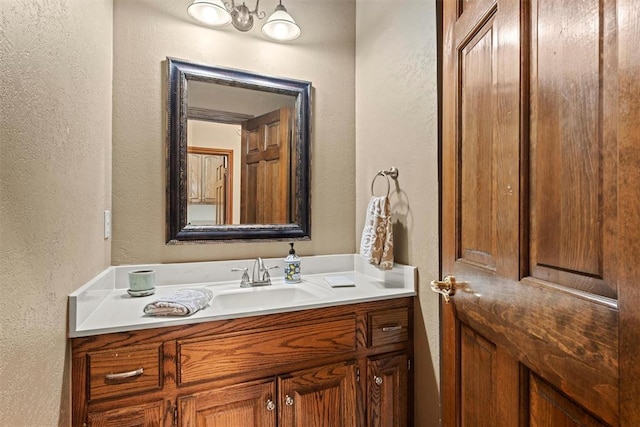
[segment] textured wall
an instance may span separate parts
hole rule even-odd
[[[110,242],[103,239],[103,210],[110,208],[111,177],[112,0],[1,0],[0,5],[0,240],[2,247],[0,271],[3,306],[0,316],[0,426],[69,426],[69,396],[70,378],[67,342],[67,295],[110,264]]]
[[[250,33],[240,33],[231,27],[215,30],[195,25],[186,14],[187,0],[115,0],[114,7],[113,222],[114,226],[112,257],[113,264],[190,261],[283,256],[287,255],[287,244],[282,242],[191,244],[165,245],[165,181],[166,173],[165,150],[165,58],[169,56],[209,64],[310,81],[313,83],[312,153],[312,240],[295,244],[299,254],[354,253],[355,199],[355,119],[354,102],[355,4],[351,1],[297,1],[285,5],[302,28],[302,36],[291,44],[276,44],[263,39],[260,32],[261,20]],[[260,1],[261,9],[271,12],[277,3],[273,0]]]
[[[436,426],[439,422],[439,342],[438,299],[429,289],[428,283],[438,276],[438,225],[437,130],[436,31],[435,1],[401,0],[395,2],[366,0],[357,2],[356,95],[356,242],[360,239],[372,179],[378,170],[396,166],[399,170],[398,186],[393,188],[390,198],[394,219],[395,254],[398,262],[414,265],[419,269],[419,298],[416,305],[415,328],[415,372],[416,426]],[[387,190],[379,177],[380,185],[375,187],[378,195]]]

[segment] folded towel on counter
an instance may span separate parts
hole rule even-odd
[[[208,289],[201,288],[197,289],[181,289],[171,294],[156,300],[148,304],[144,308],[144,313],[148,315],[157,316],[189,316],[207,306],[213,296],[213,292]]]
[[[372,197],[368,206],[366,219],[361,241],[360,253],[370,264],[374,265],[383,270],[388,270],[393,268],[394,259],[393,254],[393,235],[389,199],[385,196],[380,197]]]

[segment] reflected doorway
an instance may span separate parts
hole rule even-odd
[[[231,224],[233,220],[233,150],[192,146],[188,146],[187,172],[188,187],[187,224],[194,226],[206,226]]]

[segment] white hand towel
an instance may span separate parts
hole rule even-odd
[[[148,304],[144,308],[144,313],[148,315],[157,316],[187,316],[192,314],[207,306],[213,296],[213,292],[208,289],[200,288],[198,289],[181,289],[172,294],[154,301]]]
[[[384,196],[380,197],[372,197],[368,206],[366,219],[361,241],[360,253],[370,264],[374,265],[383,270],[388,270],[393,268],[394,259],[393,256],[393,235],[389,201],[387,197]]]

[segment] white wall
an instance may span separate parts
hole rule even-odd
[[[392,2],[379,0],[358,0],[356,12],[357,22],[356,40],[356,242],[360,240],[368,200],[371,196],[370,184],[377,171],[395,166],[399,169],[399,177],[390,197],[394,222],[395,254],[397,262],[418,266],[419,273],[419,297],[416,304],[415,321],[415,426],[435,426],[439,424],[439,342],[438,297],[429,290],[429,281],[438,277],[438,216],[437,140],[436,17],[435,0],[397,0]],[[387,188],[381,185],[379,191],[384,192]]]
[[[267,41],[261,35],[259,21],[250,33],[240,33],[232,27],[217,30],[198,26],[186,15],[188,0],[116,0],[114,6],[114,49],[113,192],[114,230],[112,260],[114,264],[169,262],[286,256],[288,249],[286,242],[232,243],[166,245],[165,214],[165,118],[166,104],[165,58],[169,56],[201,63],[311,81],[313,85],[312,145],[311,149],[312,169],[311,200],[312,240],[296,243],[299,255],[339,253],[353,253],[355,228],[355,173],[355,112],[354,108],[355,72],[355,5],[353,1],[335,0],[329,1],[297,0],[285,5],[302,28],[302,36],[293,43],[280,44]],[[276,0],[262,0],[259,7],[270,13],[275,7]]]
[[[2,247],[0,274],[3,306],[0,316],[0,426],[15,427],[70,426],[70,369],[67,330],[67,295],[110,264],[110,241],[103,239],[103,211],[110,208],[111,182],[112,0],[1,0],[0,8],[0,240]]]

